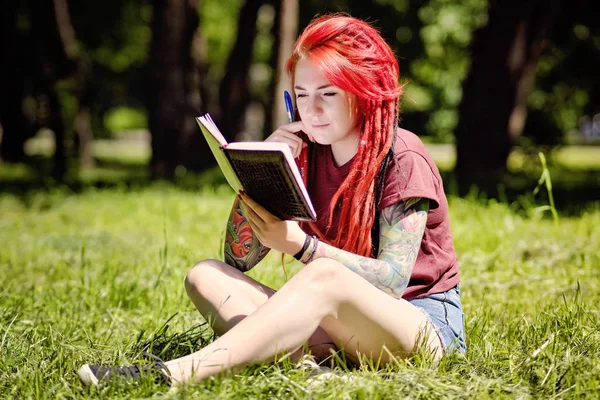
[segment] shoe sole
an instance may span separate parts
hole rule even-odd
[[[81,366],[77,373],[80,379],[84,384],[90,386],[88,385],[98,386],[99,382],[97,378],[92,371],[89,366],[89,365],[86,364]]]

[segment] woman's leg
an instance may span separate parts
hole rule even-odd
[[[276,293],[249,315],[214,342],[197,352],[166,363],[175,381],[198,380],[218,373],[225,369],[272,359],[277,354],[296,351],[305,343],[320,325],[336,343],[345,350],[346,354],[355,360],[361,355],[387,363],[391,356],[404,357],[411,356],[421,343],[438,358],[442,353],[442,345],[424,313],[406,301],[395,299],[377,289],[362,278],[336,261],[325,259],[318,259],[301,270]]]
[[[229,265],[217,260],[205,260],[195,265],[188,273],[185,280],[185,287],[188,295],[202,316],[210,322],[216,334],[220,336],[224,334],[247,316],[251,314],[275,294],[275,290],[255,280]],[[313,355],[320,361],[330,356],[330,350],[335,348],[326,332],[321,328],[317,328],[307,342],[308,347]],[[294,358],[303,354],[299,352]]]
[[[197,309],[204,318],[210,321],[217,335],[221,335],[228,331],[245,317],[253,312],[270,298],[277,291],[256,281],[229,265],[217,260],[205,260],[195,265],[188,273],[185,280],[185,287],[188,295]]]

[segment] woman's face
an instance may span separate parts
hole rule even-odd
[[[358,116],[356,100],[354,95],[333,85],[313,64],[309,59],[304,58],[298,62],[295,72],[295,89],[297,107],[300,117],[309,133],[318,144],[335,146],[346,145],[356,149],[360,134],[358,124]]]

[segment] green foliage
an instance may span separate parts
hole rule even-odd
[[[142,102],[143,75],[140,71],[145,67],[151,35],[150,24],[152,13],[151,4],[131,0],[123,1],[109,0],[105,2],[70,2],[69,7],[77,45],[77,57],[79,71],[85,81],[85,92],[83,100],[90,109],[92,116],[92,129],[95,137],[105,137],[111,132],[104,124],[104,114],[107,109],[117,104],[129,105],[133,103],[139,106]],[[81,90],[73,75],[59,81],[56,86],[61,106],[61,111],[66,130],[66,138],[73,139],[73,123],[78,106],[76,92]]]
[[[470,63],[470,56],[468,50],[474,31],[485,24],[487,20],[487,0],[469,0],[460,2],[445,0],[415,1],[401,0],[375,0],[371,2],[348,1],[318,1],[303,2],[301,23],[305,25],[314,13],[342,11],[348,12],[352,15],[373,22],[396,53],[399,60],[402,80],[405,84],[402,108],[404,126],[420,135],[430,135],[438,142],[452,142],[454,129],[457,123],[457,109],[462,97],[462,81],[466,76]]]
[[[473,0],[458,2],[443,0],[432,0],[418,9],[418,15],[423,24],[420,34],[423,44],[425,54],[412,62],[410,70],[412,78],[406,88],[409,101],[404,102],[406,113],[416,110],[429,112],[430,118],[427,124],[428,131],[440,141],[453,142],[453,132],[458,120],[457,108],[462,98],[462,84],[470,65],[470,57],[468,51],[474,31],[487,22],[487,0]]]
[[[120,132],[129,130],[146,129],[147,127],[147,118],[144,110],[128,107],[118,107],[106,112],[104,119],[104,123],[108,131],[114,134]]]
[[[274,39],[272,33],[272,28],[275,21],[275,11],[272,5],[266,3],[259,11],[257,21],[257,36],[254,44],[253,53],[253,63],[250,74],[252,84],[251,89],[255,99],[268,99],[271,97],[268,91],[271,81],[274,77],[271,62],[271,58],[274,44]],[[271,105],[265,104],[266,108]]]
[[[238,15],[242,4],[242,0],[203,0],[200,4],[199,10],[200,20],[200,30],[206,41],[206,49],[204,61],[208,66],[208,79],[215,83],[219,82],[225,71],[225,67],[230,51],[234,44],[237,32],[237,25]]]
[[[73,4],[70,9],[73,14],[73,22],[80,49],[89,60],[98,66],[116,74],[124,73],[133,68],[143,66],[147,58],[148,49],[151,37],[150,24],[152,16],[152,4],[129,0],[127,1],[113,1],[98,3]]]
[[[573,14],[568,13],[558,20],[549,32],[549,38],[537,68],[535,86],[527,101],[530,113],[525,132],[535,144],[557,144],[566,141],[572,144],[594,142],[593,138],[583,138],[580,131],[582,120],[587,119],[591,120],[598,111],[597,99],[600,88],[597,71],[600,66],[598,59],[600,32],[597,27],[597,15],[583,7]]]

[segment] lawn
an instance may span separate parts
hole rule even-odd
[[[145,398],[159,396],[167,398],[327,398],[332,399],[427,398],[600,398],[600,202],[590,203],[576,213],[562,214],[557,222],[528,198],[513,202],[449,196],[453,234],[461,265],[463,303],[465,308],[468,350],[466,357],[447,356],[437,368],[420,357],[375,370],[371,364],[346,372],[353,380],[333,380],[317,385],[309,384],[307,375],[286,361],[252,367],[174,392],[147,379],[137,385],[114,384],[98,388],[82,387],[75,372],[82,363],[127,363],[137,360],[145,347],[165,358],[187,353],[211,339],[213,335],[187,298],[181,281],[197,260],[219,256],[232,193],[226,186],[212,185],[194,190],[158,183],[131,187],[89,188],[76,192],[63,188],[0,193],[0,398]],[[277,254],[272,254],[249,274],[272,287],[280,287],[286,279]],[[291,258],[286,261],[289,276],[302,266]]]

